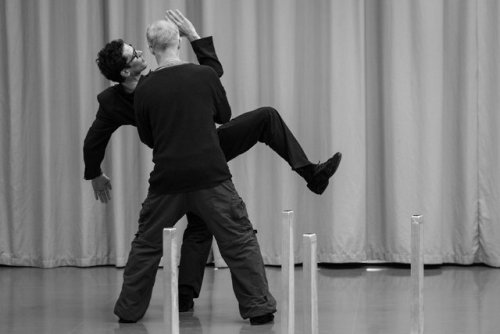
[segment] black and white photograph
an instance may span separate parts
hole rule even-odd
[[[500,0],[0,0],[0,334],[500,334]]]

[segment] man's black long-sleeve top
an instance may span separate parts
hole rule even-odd
[[[191,64],[183,64],[164,68],[151,73],[141,79],[136,88],[134,104],[138,131],[141,141],[153,149],[154,168],[150,175],[150,193],[175,193],[192,191],[216,186],[231,177],[223,152],[220,146],[215,123],[222,124],[230,120],[231,111],[224,89],[215,71],[207,66]]]
[[[89,180],[94,178],[102,174],[100,166],[104,157],[106,148],[111,136],[116,129],[123,125],[129,125],[136,126],[134,110],[134,93],[127,93],[120,83],[106,89],[97,96],[99,107],[96,117],[85,138],[83,151],[85,167],[84,179]],[[223,73],[223,68],[216,55],[212,37],[207,37],[193,41],[191,44],[194,51],[200,64],[206,65],[212,67],[220,78]]]

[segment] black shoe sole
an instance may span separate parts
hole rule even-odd
[[[120,318],[118,322],[121,323],[136,323],[137,321],[122,319]]]
[[[194,302],[191,302],[191,304],[187,306],[182,306],[184,307],[179,306],[179,312],[181,313],[193,311],[194,307]]]
[[[272,322],[274,319],[274,315],[271,313],[260,316],[252,317],[250,319],[250,324],[253,325],[263,325]]]
[[[342,158],[342,154],[338,151],[333,157],[329,159],[333,160],[333,168],[329,171],[326,170],[326,168],[322,170],[313,176],[313,181],[308,183],[307,186],[311,191],[319,195],[321,195],[326,189],[329,183],[329,179],[334,175],[338,168]]]

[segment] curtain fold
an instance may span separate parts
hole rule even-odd
[[[500,172],[500,137],[499,133],[500,125],[500,98],[498,93],[500,82],[500,65],[498,61],[500,54],[500,24],[499,20],[500,6],[496,1],[478,0],[478,18],[477,39],[479,64],[477,72],[478,82],[477,90],[478,94],[478,129],[479,133],[478,148],[478,155],[479,173],[478,177],[479,189],[478,195],[479,211],[478,240],[479,244],[478,261],[494,266],[500,266]]]
[[[145,36],[146,24],[163,17],[166,8],[179,8],[193,22],[201,36],[214,36],[215,46],[224,68],[223,82],[235,116],[266,105],[276,108],[302,145],[311,162],[324,161],[337,151],[343,152],[343,161],[323,196],[313,195],[299,176],[267,146],[260,144],[230,163],[233,180],[248,209],[252,223],[256,228],[266,264],[280,264],[281,212],[286,209],[295,210],[296,240],[304,233],[318,233],[318,261],[323,262],[348,262],[371,261],[410,262],[410,215],[424,214],[425,262],[469,264],[478,262],[500,267],[500,195],[499,102],[500,68],[498,61],[500,47],[499,4],[486,0],[319,0],[312,3],[303,1],[159,0],[86,0],[0,0],[0,149],[0,264],[47,267],[63,266],[124,265],[137,224],[140,205],[146,195],[152,152],[140,143],[135,127],[122,127],[113,134],[101,169],[112,179],[112,202],[106,205],[95,201],[90,182],[83,180],[82,141],[97,112],[97,94],[111,84],[100,75],[95,62],[97,52],[111,39],[122,38],[144,52],[150,68],[155,68],[155,60],[148,52]],[[196,62],[188,41],[183,40],[182,57]],[[301,245],[298,241],[295,248],[296,262],[301,262]],[[184,219],[178,225],[181,234],[186,224]]]

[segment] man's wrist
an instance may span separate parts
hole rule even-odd
[[[192,42],[196,40],[200,39],[200,37],[197,32],[195,32],[186,36],[189,41]]]
[[[94,180],[102,176],[104,173],[101,171],[98,175],[92,178],[91,180]]]
[[[84,180],[92,180],[102,175],[104,173],[100,170],[93,172],[86,170],[84,174]]]

